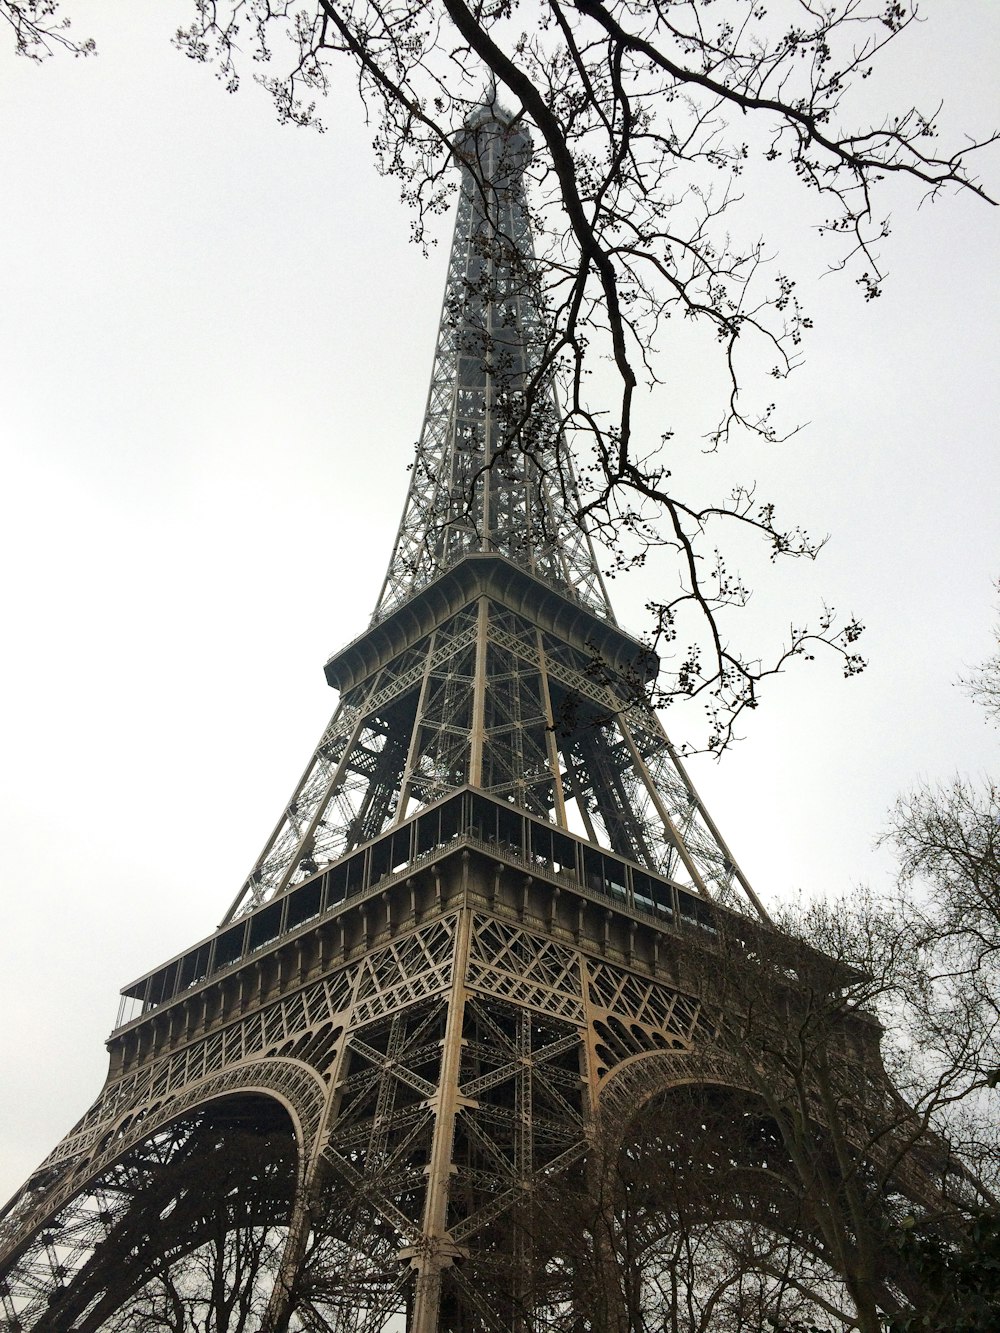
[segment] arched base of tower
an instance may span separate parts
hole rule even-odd
[[[32,1234],[5,1275],[2,1295],[6,1331],[36,1328],[52,1333],[141,1333],[149,1329],[199,1326],[238,1329],[259,1327],[283,1252],[297,1174],[297,1147],[288,1111],[272,1098],[250,1095],[215,1099],[163,1125],[100,1172]]]

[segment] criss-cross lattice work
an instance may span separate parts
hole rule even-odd
[[[522,928],[489,918],[477,917],[474,922],[469,965],[469,985],[477,989],[546,1012],[580,1025],[584,1016],[578,956],[574,950],[526,931]]]
[[[584,644],[570,643],[493,597],[484,596],[445,620],[346,694],[261,859],[230,912],[230,919],[302,881],[434,800],[469,784],[562,826],[703,894],[727,892],[735,875],[744,883],[653,712],[627,668],[615,668]]]
[[[590,542],[572,515],[578,500],[547,363],[547,333],[521,176],[531,151],[527,133],[486,108],[468,123],[462,150],[466,158],[425,420],[397,539],[376,614],[376,621],[392,611],[465,554],[476,551],[501,553],[610,619],[612,615]]]
[[[415,1003],[434,993],[446,990],[452,979],[452,956],[455,922],[451,917],[404,938],[399,944],[390,945],[367,956],[361,964],[355,1003],[355,1022],[363,1022],[377,1014],[389,1012]]]

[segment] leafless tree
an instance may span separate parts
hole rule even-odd
[[[1000,726],[1000,649],[967,677],[961,679],[960,683],[966,690],[985,710],[992,724]],[[995,632],[996,639],[1000,642],[1000,625]],[[1000,592],[1000,581],[997,586]]]
[[[80,56],[92,55],[96,50],[96,44],[93,38],[76,39],[71,33],[71,19],[60,13],[59,0],[0,0],[0,24],[6,24],[12,32],[16,53],[38,63],[59,52]]]
[[[620,1137],[612,1133],[594,1146],[604,1168],[590,1172],[590,1188],[567,1200],[557,1187],[543,1210],[545,1240],[560,1247],[570,1277],[568,1298],[548,1326],[559,1333],[585,1328],[613,1333],[767,1333],[797,1321],[821,1322],[833,1329],[853,1327],[850,1302],[843,1280],[826,1258],[792,1189],[780,1179],[784,1156],[774,1123],[758,1099],[708,1083],[674,1088],[646,1104]]]
[[[284,1126],[269,1134],[206,1116],[195,1128],[188,1150],[168,1166],[161,1181],[149,1180],[101,1256],[100,1297],[88,1306],[84,1291],[72,1324],[73,1329],[130,1333],[251,1333],[262,1325],[286,1241],[290,1193],[294,1175],[294,1143]]]
[[[923,953],[933,1000],[920,1036],[924,1055],[949,1064],[961,1057],[965,1083],[962,1095],[971,1095],[1000,1077],[1000,793],[990,780],[978,785],[963,777],[947,785],[920,787],[897,801],[887,837],[900,855],[902,902]]]
[[[125,1303],[105,1326],[112,1333],[255,1333],[260,1328],[286,1235],[282,1227],[256,1226],[223,1226],[177,1263],[159,1273]]]
[[[916,1035],[924,1063],[952,1071],[955,1104],[967,1109],[988,1100],[996,1117],[995,1094],[990,1093],[1000,1082],[1000,788],[988,777],[979,782],[959,775],[949,783],[920,785],[897,800],[883,839],[899,856],[898,907],[920,949],[927,980],[921,1023]],[[995,654],[964,683],[995,723],[1000,696],[1000,656]]]

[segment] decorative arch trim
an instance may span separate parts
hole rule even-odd
[[[30,1181],[4,1218],[0,1232],[0,1271],[8,1267],[21,1251],[29,1247],[38,1231],[108,1168],[143,1141],[160,1132],[185,1113],[223,1098],[242,1095],[271,1097],[287,1110],[298,1147],[298,1179],[301,1184],[318,1141],[328,1092],[320,1077],[307,1065],[294,1059],[265,1057],[215,1073],[156,1100],[126,1110],[107,1126],[91,1151],[67,1160],[55,1169],[55,1178],[41,1179],[33,1190]]]

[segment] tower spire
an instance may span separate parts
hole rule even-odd
[[[614,620],[590,539],[572,518],[577,499],[573,468],[560,418],[548,354],[544,306],[522,177],[531,155],[531,139],[522,124],[499,106],[494,84],[468,118],[453,147],[462,179],[427,406],[405,506],[376,612],[378,620],[470,551],[501,553],[610,620]]]

